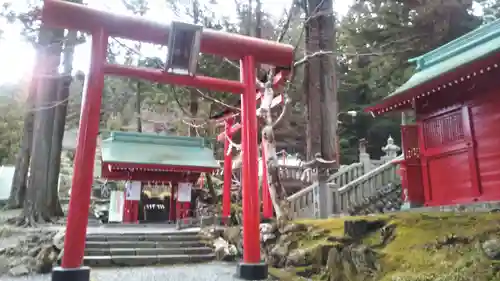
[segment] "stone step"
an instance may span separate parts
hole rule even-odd
[[[205,262],[214,260],[215,256],[214,254],[202,254],[198,255],[141,255],[133,256],[135,255],[127,256],[84,256],[84,264],[88,266],[97,267],[126,266],[142,266],[165,265],[177,264],[186,263],[194,263]]]
[[[101,226],[105,228],[102,233],[98,231],[96,232],[87,233],[87,237],[96,236],[108,236],[112,235],[125,236],[139,236],[143,237],[156,236],[198,236],[200,232],[196,231],[155,231],[147,232],[147,229],[128,229],[124,228],[121,232],[118,230],[115,231],[112,227],[108,227],[108,224],[104,224]]]
[[[199,240],[195,241],[163,241],[159,242],[149,241],[114,241],[110,242],[106,241],[86,241],[86,249],[90,249],[101,248],[103,249],[108,248],[142,248],[140,249],[149,248],[176,248],[199,247],[203,247],[206,245]]]
[[[198,241],[199,237],[196,235],[176,235],[178,234],[173,235],[161,234],[149,235],[139,234],[133,235],[115,234],[111,234],[105,235],[99,234],[101,235],[87,235],[86,241],[104,242],[106,241],[110,242],[119,241],[131,241],[135,242],[140,241],[151,241],[155,242],[172,241]]]
[[[208,247],[191,247],[189,248],[179,248],[175,249],[169,248],[105,248],[90,248],[85,250],[85,256],[110,256],[114,257],[121,256],[149,256],[184,255],[203,255],[210,254],[214,251]]]

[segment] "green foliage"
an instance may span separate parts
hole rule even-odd
[[[23,125],[23,105],[21,101],[17,100],[17,96],[19,89],[15,86],[0,86],[0,165],[7,164],[13,164],[18,151],[22,135]]]

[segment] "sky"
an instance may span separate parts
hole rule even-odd
[[[22,36],[20,35],[21,27],[9,25],[0,18],[0,28],[4,30],[4,40],[0,40],[0,84],[9,83],[13,83],[29,76],[33,65],[35,54],[34,50],[28,43],[24,42]],[[151,20],[161,22],[165,22],[177,17],[167,8],[166,0],[149,0],[150,10],[146,16]],[[116,13],[125,14],[129,13],[124,7],[121,0],[87,0],[88,6],[94,8],[104,10],[111,10]],[[89,44],[82,44],[76,48],[74,64],[74,69],[86,72],[88,68],[90,51]],[[273,0],[269,1],[263,1],[263,9],[266,11],[275,11],[277,17],[281,16],[282,12],[289,7],[291,0]],[[341,15],[346,13],[352,0],[336,0],[335,3],[335,11]],[[214,7],[214,9],[228,11],[235,11],[232,0],[223,0],[218,3],[227,2],[230,8],[225,5],[219,5],[223,7]],[[145,46],[142,53],[157,53],[158,49],[153,46]],[[18,0],[14,3],[22,3],[27,1]],[[0,0],[0,5],[4,0]]]

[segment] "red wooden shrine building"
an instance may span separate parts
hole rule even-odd
[[[500,139],[500,20],[481,27],[445,45],[412,60],[417,65],[416,72],[406,83],[378,104],[367,109],[375,115],[396,111],[413,111],[416,118],[416,124],[402,126],[402,139],[405,157],[403,167],[406,171],[402,187],[407,189],[408,200],[414,205],[437,206],[500,200],[500,151],[497,146]]]
[[[207,29],[198,26],[176,22],[169,25],[152,22],[140,17],[130,17],[92,9],[85,6],[58,0],[45,0],[41,13],[43,27],[72,29],[92,34],[90,68],[87,76],[82,101],[82,107],[74,166],[74,175],[72,181],[72,191],[70,199],[63,257],[61,267],[53,268],[52,281],[74,280],[85,281],[90,279],[90,268],[82,267],[95,156],[105,75],[110,75],[139,78],[159,83],[165,83],[188,86],[241,95],[242,142],[242,159],[244,170],[242,181],[243,207],[243,261],[237,265],[237,274],[240,278],[248,280],[260,280],[267,279],[267,264],[261,261],[259,224],[258,163],[256,100],[256,64],[264,64],[272,66],[278,71],[276,77],[286,77],[294,59],[293,46],[256,38]],[[115,37],[168,46],[168,52],[164,69],[160,70],[144,67],[132,67],[107,63],[107,54],[109,37]],[[240,61],[240,80],[227,80],[196,74],[199,53],[214,55]],[[41,63],[34,63],[39,67],[35,71],[40,74],[40,80],[51,76]],[[42,61],[45,53],[41,52],[37,60]],[[133,167],[121,164],[122,168],[130,169]],[[112,167],[112,171],[118,172]]]
[[[142,184],[158,184],[171,186],[169,200],[168,221],[174,221],[191,215],[191,195],[185,200],[179,200],[178,191],[179,183],[189,183],[194,184],[199,178],[201,173],[210,173],[221,167],[214,157],[212,149],[208,148],[205,139],[196,137],[166,136],[154,134],[127,132],[111,132],[109,136],[101,142],[101,176],[109,180],[116,180],[135,182]],[[129,198],[125,196],[123,216],[123,222],[130,223],[136,223],[139,219],[139,213],[145,213],[144,207],[139,212],[139,206],[144,197]],[[142,194],[141,189],[137,194]],[[189,188],[189,196],[191,192]]]

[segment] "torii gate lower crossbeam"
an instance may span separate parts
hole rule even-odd
[[[293,61],[293,46],[277,43],[255,38],[211,30],[202,30],[200,48],[201,53],[216,55],[241,60],[241,81],[224,80],[210,77],[174,75],[163,71],[145,68],[134,68],[109,64],[106,61],[109,36],[114,36],[144,42],[166,45],[170,29],[169,25],[160,24],[137,17],[120,16],[108,12],[96,10],[80,5],[58,0],[45,0],[42,10],[42,24],[47,27],[72,29],[92,33],[92,52],[89,70],[84,88],[76,154],[74,162],[74,172],[64,247],[64,254],[61,266],[53,269],[52,281],[90,281],[90,268],[82,267],[83,261],[96,147],[99,130],[101,103],[105,75],[115,75],[139,78],[156,82],[183,85],[238,94],[242,94],[242,103],[243,163],[245,172],[243,178],[243,208],[244,254],[243,263],[239,264],[237,273],[240,278],[248,280],[262,280],[267,278],[267,265],[261,261],[260,254],[258,176],[258,155],[256,105],[256,80],[255,71],[256,63],[278,66],[282,68],[289,68]]]

